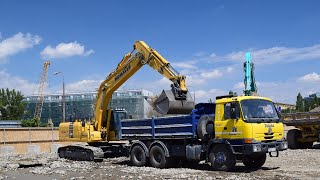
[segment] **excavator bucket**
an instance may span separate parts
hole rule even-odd
[[[160,96],[155,100],[154,105],[155,110],[159,113],[164,114],[190,114],[195,105],[193,100],[190,94],[188,92],[186,95],[186,99],[184,100],[177,100],[174,95],[172,90],[163,90]]]

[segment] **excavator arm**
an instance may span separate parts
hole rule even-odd
[[[171,85],[172,89],[168,91],[163,91],[159,98],[154,101],[155,105],[154,106],[157,111],[161,113],[171,113],[180,114],[188,112],[190,113],[194,106],[194,103],[191,98],[186,87],[186,77],[180,74],[171,67],[170,63],[155,50],[151,48],[143,41],[137,41],[134,45],[133,51],[125,55],[124,57],[115,70],[113,70],[101,84],[98,90],[95,107],[94,118],[94,126],[96,131],[100,131],[103,137],[107,136],[110,126],[111,109],[110,105],[113,92],[115,91],[144,65],[148,65],[165,77],[174,83]],[[170,112],[170,108],[175,110],[171,111]],[[182,111],[178,112],[180,108]]]

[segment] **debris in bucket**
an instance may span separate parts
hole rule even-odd
[[[163,114],[190,114],[195,105],[190,93],[187,93],[186,95],[186,99],[184,100],[177,100],[174,95],[172,91],[173,90],[163,90],[161,94],[155,101],[155,110],[160,113]]]

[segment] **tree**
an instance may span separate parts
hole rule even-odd
[[[5,120],[16,120],[21,119],[25,109],[25,104],[26,103],[22,102],[23,98],[23,96],[20,91],[15,91],[15,89],[11,90],[2,88],[1,90],[0,88],[0,108],[1,114],[0,119]]]
[[[296,111],[299,112],[303,112],[304,110],[303,101],[302,94],[301,96],[300,91],[297,97],[296,104]]]
[[[311,102],[311,106],[310,104],[311,108],[312,109],[313,109],[319,106],[318,104],[319,102],[319,98],[318,100],[317,96],[314,96]]]
[[[25,119],[21,120],[21,126],[24,127],[44,127],[48,126],[48,124],[51,124],[52,126],[52,120],[51,123],[45,124],[47,123],[43,123],[38,120],[39,119],[33,118],[31,119]]]
[[[304,100],[304,112],[309,112],[311,110],[312,106],[311,102],[307,100]]]

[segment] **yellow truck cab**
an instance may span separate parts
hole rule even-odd
[[[235,163],[234,159],[242,161],[247,167],[258,168],[262,166],[265,162],[267,152],[272,156],[278,156],[278,152],[287,149],[287,143],[284,138],[284,127],[279,115],[271,99],[257,96],[239,96],[235,97],[231,95],[229,96],[219,96],[216,98],[214,118],[214,134],[208,144],[210,154],[209,157],[211,163],[215,163],[219,159],[222,161],[226,161],[225,166],[226,164],[225,170],[232,168]],[[231,155],[229,155],[228,150],[224,151],[223,148],[228,148],[236,158]],[[220,148],[219,144],[224,144]],[[230,156],[228,163],[228,156]]]

